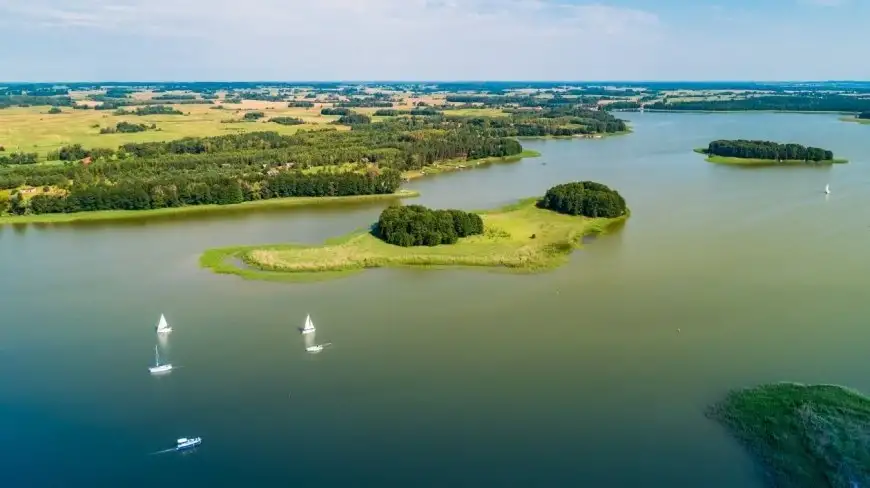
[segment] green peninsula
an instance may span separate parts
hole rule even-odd
[[[285,280],[301,280],[333,277],[369,268],[390,267],[485,267],[527,272],[550,269],[566,262],[571,252],[581,244],[583,236],[605,232],[624,222],[629,215],[622,199],[618,197],[623,209],[620,215],[613,217],[588,217],[544,208],[545,199],[532,198],[495,210],[476,212],[483,224],[482,231],[449,240],[450,244],[424,245],[415,244],[412,237],[405,238],[406,246],[389,244],[378,235],[377,226],[327,241],[323,245],[307,246],[288,244],[230,247],[208,250],[201,257],[201,265],[218,273],[238,275],[248,279]],[[441,225],[438,215],[432,215],[431,226]],[[432,243],[449,241],[433,239]],[[433,212],[421,207],[421,212]],[[602,202],[598,208],[605,208]]]
[[[849,488],[870,485],[870,398],[843,387],[831,385],[805,385],[793,383],[779,383],[730,392],[723,401],[711,407],[707,414],[721,423],[750,451],[762,468],[768,486],[798,488]]]

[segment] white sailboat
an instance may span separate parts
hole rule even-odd
[[[310,316],[311,315],[307,315],[306,320],[304,326],[301,330],[302,333],[305,334],[313,333],[315,330],[315,328]]]
[[[159,347],[155,346],[155,366],[149,367],[149,371],[153,374],[161,373],[166,372],[172,370],[172,365],[168,363],[161,365],[159,362],[159,353],[158,348]]]
[[[830,193],[830,188],[829,183],[827,186],[826,184],[825,190],[825,194],[830,194],[831,192]]]
[[[314,345],[306,347],[306,351],[310,353],[316,353],[322,351],[324,347],[323,345]]]
[[[172,328],[170,327],[163,314],[161,314],[159,321],[157,325],[156,330],[158,334],[168,333],[172,331]]]

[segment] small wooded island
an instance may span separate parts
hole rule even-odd
[[[555,267],[563,263],[585,235],[601,233],[626,219],[629,214],[625,201],[619,193],[600,183],[586,181],[559,185],[549,189],[544,197],[527,199],[503,208],[481,212],[466,212],[458,210],[434,210],[418,205],[388,207],[381,214],[378,222],[369,229],[328,241],[319,246],[275,245],[220,248],[207,251],[201,256],[201,265],[218,273],[235,274],[250,279],[293,280],[326,273],[323,277],[370,268],[393,266],[419,266],[428,267],[461,266],[499,267],[522,271],[536,271]],[[241,260],[247,267],[238,267],[233,260]]]
[[[747,448],[760,464],[768,486],[799,488],[847,488],[870,486],[870,399],[849,389],[831,385],[804,385],[792,383],[779,383],[731,392],[723,401],[711,407],[707,414],[723,424]]]
[[[846,163],[845,159],[835,159],[832,151],[820,148],[803,146],[799,144],[789,143],[783,144],[775,142],[758,140],[718,140],[710,142],[707,148],[695,149],[695,152],[706,154],[708,162],[723,164],[744,165],[814,165],[823,164]]]

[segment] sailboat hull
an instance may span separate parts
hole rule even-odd
[[[315,329],[313,328],[311,329],[302,329],[301,332],[303,334],[315,333]]]
[[[168,328],[162,329],[158,329],[157,332],[158,334],[162,334],[171,332],[172,330],[172,328],[170,327]]]
[[[172,370],[172,365],[170,364],[164,364],[166,365],[161,365],[149,368],[150,373],[155,374],[163,373],[168,372]]]

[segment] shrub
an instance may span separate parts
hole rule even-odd
[[[570,215],[580,215],[593,218],[599,217],[612,218],[618,217],[626,214],[627,208],[625,201],[619,193],[602,184],[590,181],[583,181],[558,185],[549,189],[544,196],[538,203],[538,207],[543,208]]]

